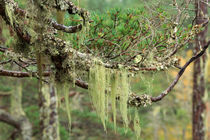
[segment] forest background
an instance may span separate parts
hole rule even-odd
[[[192,105],[192,71],[193,65],[191,64],[187,69],[185,73],[182,77],[170,96],[167,97],[167,99],[160,102],[155,105],[139,109],[141,129],[141,140],[192,140],[192,110],[191,112]],[[70,134],[68,131],[68,120],[66,114],[59,110],[60,118],[60,127],[61,139],[65,140],[69,138],[80,140],[125,140],[129,139],[130,140],[135,139],[135,133],[130,129],[125,135],[124,131],[125,131],[122,125],[118,125],[117,131],[115,134],[112,123],[108,123],[108,132],[106,133],[102,125],[93,108],[89,97],[85,90],[78,88],[72,87],[70,93],[72,108],[72,129]],[[23,94],[23,99],[22,99],[24,111],[29,118],[35,129],[34,132],[34,136],[38,132],[39,124],[39,109],[37,103],[38,96],[37,79],[24,78],[20,79],[4,77],[0,77],[0,108],[5,109],[9,109],[10,94],[14,91],[21,90]],[[176,71],[170,70],[142,76],[142,75],[132,79],[132,90],[141,93],[150,93],[152,94],[159,93],[168,86],[176,75]],[[155,0],[147,0],[147,2],[136,0],[75,0],[75,3],[81,7],[93,12],[105,13],[111,9],[109,8],[120,8],[124,9],[129,8],[145,8],[159,2]],[[13,133],[14,129],[8,125],[0,122],[0,140],[7,140]],[[180,53],[182,66],[192,55],[192,50],[189,46],[185,48],[184,52]],[[210,139],[210,98],[208,98],[207,105],[207,119],[206,124],[208,127],[207,134]],[[207,71],[207,87],[208,95],[210,95],[210,61],[208,61]],[[3,30],[1,38],[6,40],[5,44],[9,44],[13,40],[7,39],[9,32],[9,30]],[[17,0],[20,4],[24,5],[25,0]],[[164,0],[165,5],[170,4],[170,0]],[[193,17],[194,11],[192,10],[191,16]],[[7,28],[3,26],[0,24],[1,28]],[[119,121],[118,124],[123,123]]]

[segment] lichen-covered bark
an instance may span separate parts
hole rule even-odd
[[[6,41],[5,40],[2,33],[3,29],[3,21],[1,17],[0,20],[0,44],[2,44]]]
[[[57,95],[54,84],[52,82],[50,85],[50,118],[49,125],[51,129],[50,132],[51,130],[52,138],[54,140],[60,140],[59,127],[58,111],[58,100]]]
[[[48,91],[49,91],[49,87],[45,84],[39,87],[40,91],[39,89],[39,99],[40,115],[40,128],[41,136],[42,140],[49,140],[50,135],[48,129],[49,120],[49,116],[50,108],[49,109],[50,103],[50,95]]]
[[[49,84],[51,85],[45,84],[43,84],[41,88],[40,99],[40,129],[42,140],[60,140],[59,130],[58,113],[57,109],[58,107],[58,102],[55,88],[53,83]]]
[[[193,114],[192,118],[193,128],[193,140],[204,140],[205,138],[205,128],[204,124],[205,116],[205,108],[206,110],[205,103],[205,99],[204,101],[205,95],[205,71],[207,56],[205,53],[203,56],[196,60],[194,64],[193,81],[193,100],[192,98],[193,104]],[[201,0],[195,0],[196,14],[196,24],[200,24],[204,22],[208,16],[207,15],[207,5],[208,1],[207,0],[203,0],[206,2],[202,2]],[[205,46],[206,42],[206,37],[208,29],[207,26],[203,31],[196,36],[196,40],[195,49],[194,53],[196,54],[198,52]]]

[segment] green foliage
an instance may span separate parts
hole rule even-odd
[[[131,129],[117,126],[116,127],[115,129],[115,124],[111,122],[107,121],[106,124],[107,129],[108,133],[105,135],[108,135],[114,130],[118,138],[120,134],[120,137],[125,138],[125,139],[132,138],[134,134],[132,130]],[[97,122],[97,123],[101,123],[102,122],[98,119],[98,115],[96,113],[92,112],[91,112],[88,110],[81,111],[77,110],[73,110],[72,113],[76,118],[79,118],[86,122],[91,121],[92,123]],[[126,135],[125,132],[125,131],[127,131]],[[99,135],[101,134],[96,134]]]
[[[163,7],[159,6],[156,12],[151,12],[143,8],[129,9],[125,9],[117,8],[108,10],[104,13],[98,12],[90,12],[90,18],[92,21],[89,26],[83,26],[83,30],[77,34],[65,35],[65,39],[73,44],[73,48],[85,53],[89,53],[95,56],[100,58],[103,62],[107,62],[111,60],[111,63],[119,63],[129,65],[133,65],[139,67],[157,67],[158,70],[164,69],[169,67],[175,63],[177,59],[172,56],[170,60],[165,58],[168,56],[174,51],[174,47],[181,48],[186,46],[186,42],[188,42],[192,40],[197,31],[194,31],[194,28],[188,28],[181,25],[176,25],[172,16],[173,15],[167,12]],[[77,16],[71,16],[66,15],[65,25],[77,25],[81,23],[81,19]],[[70,17],[73,20],[69,20]]]
[[[24,109],[24,113],[25,112],[27,117],[28,117],[30,122],[31,122],[34,129],[33,128],[34,133],[39,133],[39,121],[40,123],[39,118],[39,107],[34,105],[30,105],[32,106],[28,106],[28,107]]]
[[[4,92],[8,92],[12,90],[12,88],[6,85],[0,85],[0,91]]]
[[[64,128],[61,124],[59,127],[60,131],[60,139],[63,140],[68,140],[70,136],[69,137],[69,133],[65,128],[65,126]]]

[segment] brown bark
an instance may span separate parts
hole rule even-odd
[[[192,96],[193,106],[192,117],[193,131],[192,129],[193,140],[204,140],[205,138],[205,128],[204,124],[205,110],[206,108],[204,99],[205,93],[205,68],[207,57],[206,52],[203,56],[196,60],[194,64],[193,81],[193,98]],[[207,10],[207,6],[208,0],[200,1],[202,0],[195,0],[196,15],[196,19],[195,20],[196,24],[200,24],[206,21]],[[206,42],[206,36],[208,29],[207,25],[204,30],[197,35],[196,38],[194,53],[196,54],[198,52],[205,46]]]

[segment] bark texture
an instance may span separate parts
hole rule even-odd
[[[42,88],[40,96],[42,102],[40,102],[40,129],[42,140],[60,140],[59,129],[58,113],[57,110],[58,106],[58,102],[55,88],[53,83],[52,83],[49,85],[46,84],[42,85]]]
[[[22,105],[22,85],[21,80],[17,80],[14,88],[14,91],[11,96],[11,111],[10,111],[12,116],[15,116],[16,118],[19,122],[20,129],[22,137],[23,140],[31,140],[32,138],[32,128],[31,124],[28,119],[23,110]]]
[[[203,56],[196,60],[194,64],[193,81],[193,100],[192,98],[193,104],[193,112],[192,116],[193,130],[193,140],[204,140],[205,138],[205,128],[204,124],[205,114],[205,109],[206,109],[204,97],[205,97],[205,71],[207,56],[206,52]],[[208,0],[200,1],[202,0],[195,0],[196,16],[195,22],[198,24],[202,23],[206,21],[208,16],[207,15],[207,6]],[[205,29],[196,36],[196,41],[195,45],[194,54],[195,54],[201,50],[206,44],[206,37],[208,29],[207,25],[205,28]]]

